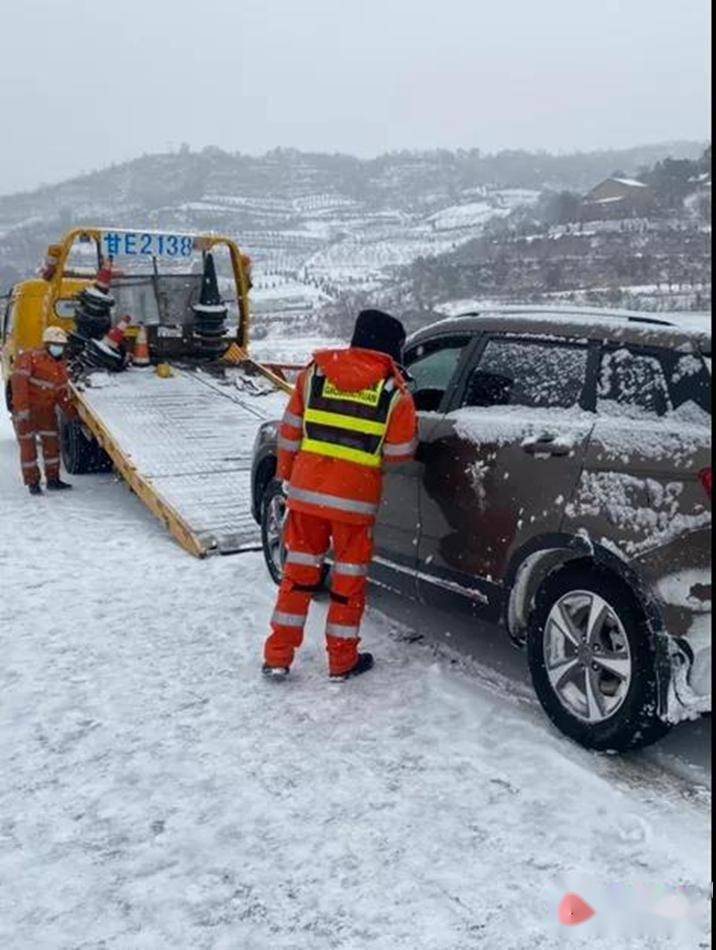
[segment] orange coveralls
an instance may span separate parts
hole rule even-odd
[[[43,348],[24,352],[19,356],[14,364],[11,378],[13,421],[19,443],[23,480],[26,485],[37,484],[40,478],[37,456],[36,438],[41,440],[46,480],[59,477],[60,465],[60,451],[58,423],[56,409],[60,408],[71,417],[76,413],[69,400],[67,369],[63,361],[54,358]]]
[[[340,675],[351,669],[358,659],[359,628],[365,607],[367,577],[373,550],[372,532],[382,492],[382,464],[396,464],[412,460],[416,445],[417,422],[413,400],[396,365],[390,357],[376,351],[353,348],[317,352],[312,363],[301,373],[280,425],[277,478],[288,482],[288,513],[284,539],[287,551],[283,578],[264,651],[266,665],[289,668],[302,639],[311,597],[320,583],[323,561],[332,542],[333,563],[330,605],[325,629],[330,675]],[[392,390],[385,433],[376,467],[322,454],[315,447],[311,451],[304,419],[315,375],[328,378],[337,407],[357,400],[340,403],[341,393],[348,397],[384,383]],[[358,408],[355,413],[369,419],[371,411]],[[330,428],[325,428],[320,437],[330,442]]]

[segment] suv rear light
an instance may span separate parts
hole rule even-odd
[[[699,472],[699,477],[710,501],[712,496],[712,467],[710,466],[703,469]]]

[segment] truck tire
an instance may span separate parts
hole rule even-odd
[[[665,735],[670,726],[658,716],[657,660],[655,645],[643,611],[627,585],[609,573],[581,565],[572,565],[549,577],[538,593],[535,607],[527,631],[527,655],[534,688],[547,715],[564,734],[589,749],[620,752],[647,746]]]
[[[65,468],[69,474],[80,474],[106,472],[111,471],[113,466],[110,458],[99,445],[95,439],[86,437],[81,421],[77,419],[63,419],[61,426],[61,449],[62,457]]]

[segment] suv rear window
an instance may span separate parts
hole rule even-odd
[[[598,380],[597,409],[601,414],[633,418],[661,417],[672,411],[683,409],[682,416],[692,408],[697,416],[701,410],[710,414],[710,375],[703,358],[695,354],[685,354],[667,350],[644,351],[627,347],[614,347],[604,351]]]
[[[672,352],[665,352],[663,361],[669,385],[672,404],[676,410],[692,402],[706,413],[711,414],[711,376],[709,364],[703,356],[696,354],[680,354]]]
[[[512,405],[536,408],[570,408],[579,405],[585,382],[587,362],[587,348],[581,345],[493,338],[488,341],[468,381],[463,402],[464,406]]]

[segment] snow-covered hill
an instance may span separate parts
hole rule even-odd
[[[216,148],[148,156],[29,193],[0,197],[0,290],[34,272],[48,243],[58,238],[69,226],[88,224],[223,232],[236,237],[255,262],[256,293],[266,319],[287,309],[273,292],[285,284],[291,298],[298,283],[306,289],[300,297],[304,310],[332,300],[343,291],[375,291],[390,283],[395,268],[456,249],[480,236],[486,224],[521,205],[530,205],[544,187],[586,188],[618,166],[634,172],[639,165],[667,154],[690,155],[699,151],[699,143],[671,143],[621,151],[557,156],[510,151],[486,156],[477,151],[397,153],[366,161],[343,155],[316,155],[281,148],[260,157],[226,153]]]

